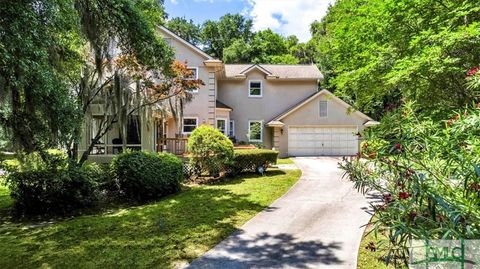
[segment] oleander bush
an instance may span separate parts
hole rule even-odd
[[[184,178],[183,173],[182,161],[177,157],[172,154],[164,153],[158,153],[138,151],[127,151],[115,157],[111,163],[111,169],[121,193],[125,197],[139,201],[145,201],[164,196],[180,191],[182,182]]]
[[[367,130],[364,134],[365,138],[363,148],[369,158],[359,158],[343,162],[340,166],[345,172],[346,176],[355,183],[356,188],[364,192],[380,193],[383,201],[379,204],[372,205],[376,216],[373,221],[373,232],[387,235],[387,240],[381,243],[391,261],[401,256],[406,262],[408,255],[408,239],[480,239],[480,109],[468,109],[454,115],[451,119],[440,121],[417,115],[414,104],[408,103],[400,109],[385,116],[380,125]]]
[[[234,149],[233,144],[229,138],[215,128],[206,125],[202,125],[194,130],[188,141],[188,150],[190,154],[189,166],[189,170],[192,175],[199,176],[206,175],[216,177],[220,175],[221,173],[226,171],[232,160]]]
[[[278,157],[278,153],[277,151],[262,149],[254,149],[250,150],[235,150],[233,160],[229,168],[229,174],[233,175],[237,175],[243,172],[264,172],[271,165],[276,163]]]
[[[6,183],[10,190],[16,211],[23,214],[62,214],[69,213],[73,210],[88,207],[94,205],[99,196],[98,184],[97,179],[102,177],[102,173],[98,168],[96,164],[86,164],[82,166],[78,166],[75,164],[70,164],[65,156],[57,151],[44,152],[43,158],[40,158],[38,153],[35,153],[20,157],[16,165],[9,166],[9,172],[6,178]]]

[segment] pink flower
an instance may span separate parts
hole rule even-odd
[[[477,67],[474,67],[470,69],[467,73],[467,77],[470,77],[474,75],[479,71],[480,71],[480,69],[477,65]]]
[[[398,197],[399,197],[400,200],[404,200],[409,198],[410,196],[410,194],[406,192],[400,192]]]

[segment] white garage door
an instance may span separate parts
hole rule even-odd
[[[289,127],[288,136],[288,154],[291,156],[331,156],[354,155],[358,153],[358,138],[356,135],[357,131],[357,127],[324,127]]]

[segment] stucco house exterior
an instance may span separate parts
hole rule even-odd
[[[375,123],[371,118],[359,111],[354,111],[349,105],[326,90],[320,90],[318,84],[324,77],[315,65],[226,64],[219,60],[213,58],[198,48],[179,37],[164,27],[159,27],[158,30],[170,46],[174,49],[176,60],[187,62],[195,77],[206,83],[193,93],[193,100],[185,106],[180,138],[173,117],[167,118],[146,117],[139,115],[132,127],[141,130],[135,135],[130,135],[129,147],[150,151],[166,151],[181,154],[185,151],[186,137],[197,127],[203,124],[214,126],[237,143],[260,144],[265,148],[278,150],[281,157],[293,156],[354,155],[359,151],[359,143],[358,132]],[[92,152],[91,159],[99,161],[110,158],[117,153],[114,141],[118,135],[118,130],[111,130],[98,149]],[[95,127],[93,111],[91,121],[85,123],[84,136],[80,144],[80,153],[86,148],[88,140]]]

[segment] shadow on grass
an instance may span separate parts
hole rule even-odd
[[[320,241],[299,241],[290,234],[279,234],[273,235],[265,233],[259,234],[252,238],[248,238],[240,231],[234,235],[221,243],[218,247],[219,251],[210,252],[191,263],[188,269],[213,268],[227,268],[231,269],[250,268],[311,268],[323,265],[340,264],[344,263],[335,255],[334,251],[341,249],[341,243],[333,242],[326,244]]]
[[[1,239],[0,244],[0,268],[37,268],[41,266],[56,268],[167,268],[177,261],[191,260],[210,248],[236,230],[236,223],[245,221],[242,214],[254,214],[266,206],[247,200],[248,195],[238,195],[224,189],[208,187],[206,188],[188,188],[182,192],[152,204],[122,209],[99,215],[82,216],[43,226],[26,226],[15,223],[1,223],[0,228]]]

